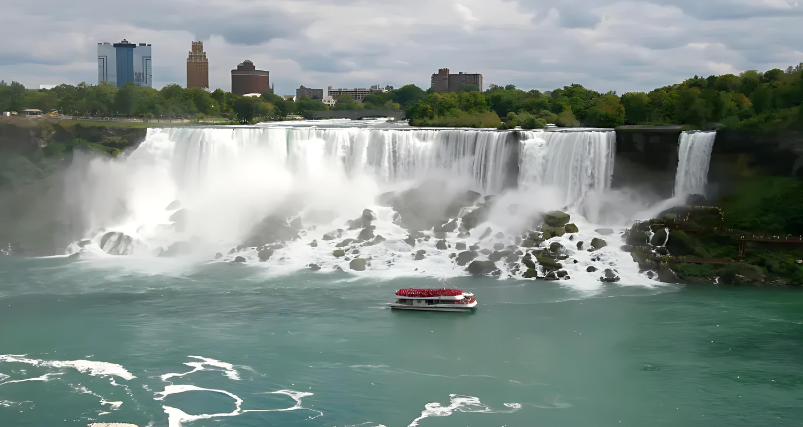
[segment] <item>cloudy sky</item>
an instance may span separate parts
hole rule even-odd
[[[186,84],[186,56],[194,36],[203,40],[210,63],[210,86],[230,90],[230,70],[244,59],[251,59],[259,69],[269,69],[277,94],[291,94],[301,83],[309,87],[365,87],[375,84],[400,86],[410,82],[427,89],[431,74],[439,68],[483,73],[485,84],[514,84],[519,88],[547,90],[576,82],[599,91],[646,90],[682,81],[685,77],[787,67],[803,60],[803,0],[651,0],[644,2],[605,0],[368,0],[144,0],[122,2],[111,0],[0,0],[0,80],[20,82],[35,89],[41,84],[97,82],[97,42],[126,40],[153,44],[153,76],[156,88],[171,83]]]

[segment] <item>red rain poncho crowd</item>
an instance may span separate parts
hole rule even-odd
[[[462,295],[463,291],[452,289],[444,288],[442,289],[401,289],[396,292],[396,296],[409,297],[432,297],[451,296],[455,296]]]

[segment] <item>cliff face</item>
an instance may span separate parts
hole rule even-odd
[[[144,140],[147,130],[117,127],[92,126],[70,123],[65,125],[45,119],[37,120],[13,119],[0,121],[0,254],[7,253],[32,256],[58,254],[74,238],[70,222],[61,205],[68,193],[63,180],[63,174],[72,161],[74,150],[82,150],[102,156],[116,155],[123,150],[136,146]]]

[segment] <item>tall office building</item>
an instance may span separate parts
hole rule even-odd
[[[209,74],[208,61],[206,54],[203,50],[203,42],[199,41],[192,41],[192,49],[189,53],[187,61],[187,88],[193,88],[195,87],[209,89]]]
[[[269,81],[269,71],[257,70],[254,65],[250,60],[246,60],[242,63],[238,64],[237,69],[231,71],[232,85],[231,93],[236,95],[255,94],[260,94],[268,92],[272,92]]]
[[[107,82],[120,88],[131,81],[137,86],[152,87],[152,70],[151,45],[143,43],[133,44],[124,39],[119,43],[98,43],[98,83]]]
[[[482,74],[471,74],[461,72],[457,74],[450,74],[448,68],[438,69],[438,73],[431,75],[431,88],[437,91],[457,91],[461,86],[468,85],[473,85],[477,87],[479,91],[483,90]]]

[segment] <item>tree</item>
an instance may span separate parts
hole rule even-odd
[[[618,96],[611,94],[608,94],[598,97],[593,107],[589,108],[588,115],[594,126],[599,127],[614,128],[623,125],[625,121],[625,108],[620,101]]]
[[[650,110],[650,99],[647,94],[640,92],[630,92],[622,95],[621,102],[625,110],[625,122],[628,124],[640,124],[648,121]]]
[[[580,123],[570,109],[568,109],[558,114],[556,124],[561,127],[577,127]]]

